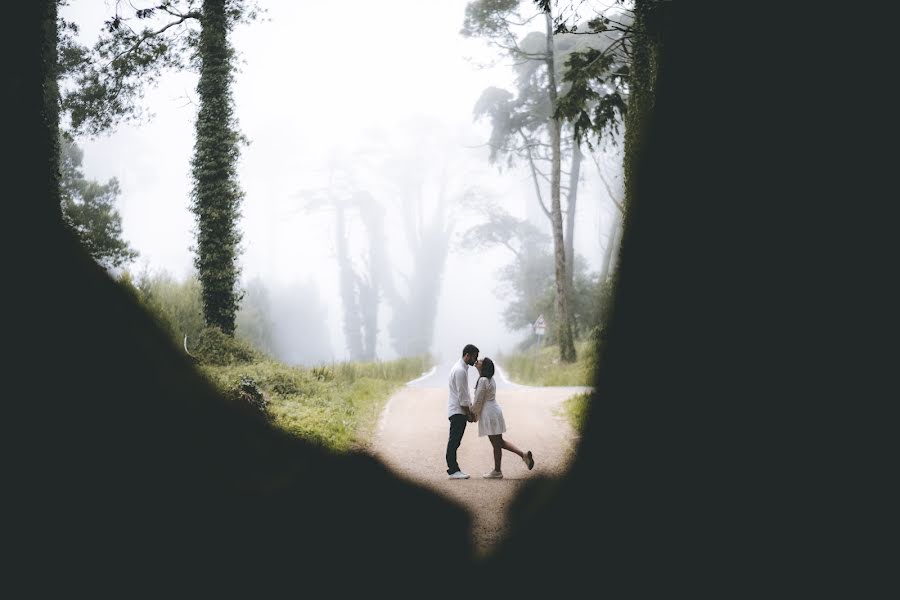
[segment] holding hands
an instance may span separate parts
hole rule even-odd
[[[472,409],[468,407],[464,407],[464,409],[468,422],[477,422],[478,418],[476,413]],[[482,373],[483,361],[481,360],[476,360],[474,366],[478,372],[480,377]]]

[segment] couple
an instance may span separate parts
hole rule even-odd
[[[461,360],[450,371],[448,409],[450,425],[449,438],[446,451],[447,471],[450,479],[468,479],[470,476],[461,470],[457,461],[457,452],[468,422],[478,422],[479,436],[488,436],[493,448],[494,470],[482,476],[488,479],[503,479],[501,468],[502,450],[506,449],[520,456],[530,471],[535,464],[531,451],[523,452],[502,437],[506,427],[502,411],[496,400],[496,385],[493,379],[494,365],[490,358],[485,357],[482,361],[478,360],[479,349],[472,344],[468,344],[463,348]],[[480,374],[475,389],[474,402],[469,394],[467,369],[474,365]]]

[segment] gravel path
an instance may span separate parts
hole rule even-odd
[[[409,383],[390,399],[381,416],[372,451],[400,476],[432,489],[468,508],[473,517],[473,543],[479,555],[487,554],[505,533],[507,508],[524,481],[537,474],[557,475],[567,468],[576,437],[559,408],[566,399],[589,388],[575,387],[533,387],[517,385],[508,381],[501,370],[497,376],[497,399],[503,410],[508,429],[503,437],[523,450],[532,450],[535,461],[534,470],[528,471],[521,458],[504,450],[502,468],[503,480],[485,480],[480,476],[493,468],[492,448],[487,437],[479,437],[476,423],[468,424],[458,454],[460,467],[472,477],[467,480],[449,480],[446,473],[445,452],[449,429],[447,414],[447,383],[451,364],[433,369],[420,379]],[[475,368],[469,370],[470,384],[474,386]]]

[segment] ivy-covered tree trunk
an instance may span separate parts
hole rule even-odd
[[[555,300],[560,358],[563,362],[574,362],[576,358],[571,321],[568,304],[568,284],[562,218],[560,193],[561,177],[561,124],[559,118],[551,116],[548,124],[550,133],[551,153],[551,211],[552,235],[554,244],[556,296]],[[553,27],[551,15],[545,12],[547,44],[547,53],[548,91],[552,107],[551,115],[555,113],[558,97],[555,78]]]
[[[237,283],[239,272],[237,262],[240,234],[237,228],[242,194],[237,179],[236,167],[239,154],[240,136],[236,128],[231,92],[233,52],[227,40],[229,26],[226,13],[226,0],[204,0],[199,46],[200,76],[197,88],[200,106],[196,123],[196,136],[192,166],[193,183],[192,204],[198,226],[195,263],[202,288],[204,317],[207,324],[217,326],[228,335],[234,335],[235,317],[240,299]]]

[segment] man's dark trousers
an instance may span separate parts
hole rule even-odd
[[[449,417],[450,427],[449,438],[446,453],[446,460],[448,467],[447,473],[452,474],[461,470],[457,461],[457,451],[460,445],[468,421],[466,416],[462,414],[455,414]]]

